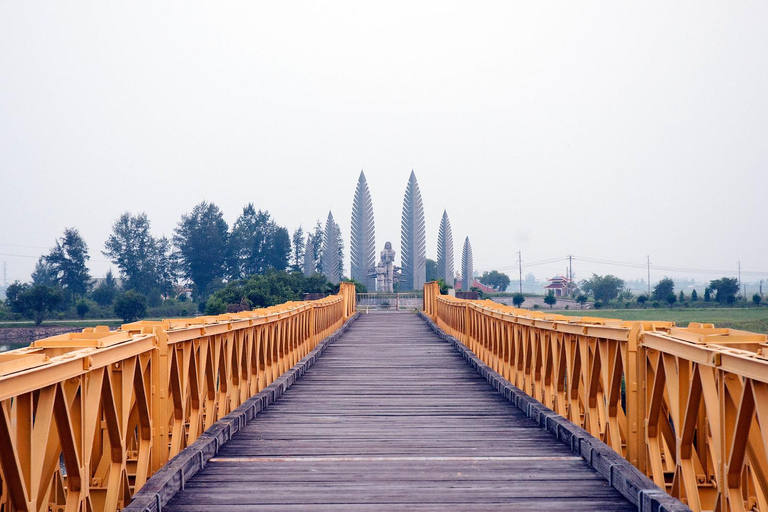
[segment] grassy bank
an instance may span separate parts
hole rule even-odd
[[[759,308],[703,308],[689,309],[683,308],[661,309],[624,309],[578,310],[558,311],[558,313],[570,316],[589,316],[605,318],[617,318],[625,320],[644,320],[673,321],[679,326],[687,326],[690,322],[713,323],[716,327],[737,329],[768,334],[768,308],[763,307]]]
[[[13,328],[36,327],[77,327],[81,328],[92,327],[99,325],[106,325],[112,328],[120,327],[124,322],[120,319],[86,319],[84,320],[52,320],[44,321],[40,326],[36,326],[33,321],[18,321],[0,322],[0,328]]]

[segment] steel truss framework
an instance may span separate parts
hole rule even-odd
[[[253,311],[208,317],[125,324],[118,332],[99,327],[36,341],[30,347],[0,354],[0,507],[4,510],[46,511],[51,510],[86,511],[112,511],[122,508],[153,473],[201,435],[208,427],[279,377],[313,349],[316,344],[343,324],[355,311],[354,285],[342,282],[340,294],[312,302],[295,302]]]
[[[459,340],[508,381],[612,447],[671,494],[688,504],[694,510],[744,511],[753,510],[768,511],[768,336],[718,327],[708,324],[691,324],[684,329],[667,322],[627,322],[603,318],[573,317],[522,310],[489,301],[464,301],[439,294],[436,283],[426,283],[423,308],[439,327]]]

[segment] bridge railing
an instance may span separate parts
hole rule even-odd
[[[439,294],[436,283],[426,283],[424,310],[442,330],[458,339],[508,381],[612,447],[672,495],[687,503],[694,510],[768,510],[768,335],[718,328],[710,324],[692,324],[682,329],[669,322],[629,322],[616,319],[574,317],[523,310],[489,301],[466,301]]]
[[[0,354],[0,506],[2,510],[52,511],[75,510],[112,511],[122,508],[155,471],[201,435],[211,425],[279,377],[346,321],[355,312],[355,289],[352,283],[342,283],[339,295],[311,302],[294,302],[246,312],[194,318],[135,322],[111,332],[104,326],[35,341],[29,347]]]

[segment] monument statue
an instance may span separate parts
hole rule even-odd
[[[384,248],[380,254],[380,260],[376,267],[377,292],[394,293],[394,282],[396,281],[398,272],[394,264],[395,256],[395,252],[392,248],[391,242],[387,241]]]
[[[426,243],[424,210],[422,200],[415,174],[412,170],[404,197],[401,224],[401,259],[402,275],[401,286],[402,290],[422,290],[426,279]]]
[[[451,225],[446,211],[444,211],[439,229],[437,251],[437,262],[438,278],[442,278],[447,286],[453,287],[454,283],[454,252]]]
[[[365,285],[370,292],[374,291],[376,281],[375,264],[375,238],[374,215],[371,197],[364,173],[361,171],[354,197],[351,220],[350,255],[351,262],[350,272],[353,279]]]

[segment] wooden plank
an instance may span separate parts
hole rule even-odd
[[[411,314],[365,314],[340,338],[327,348],[316,364],[277,401],[234,435],[162,510],[168,511],[317,510],[486,510],[497,507],[518,510],[636,510],[581,458],[494,391],[449,345],[441,341],[421,319]]]

